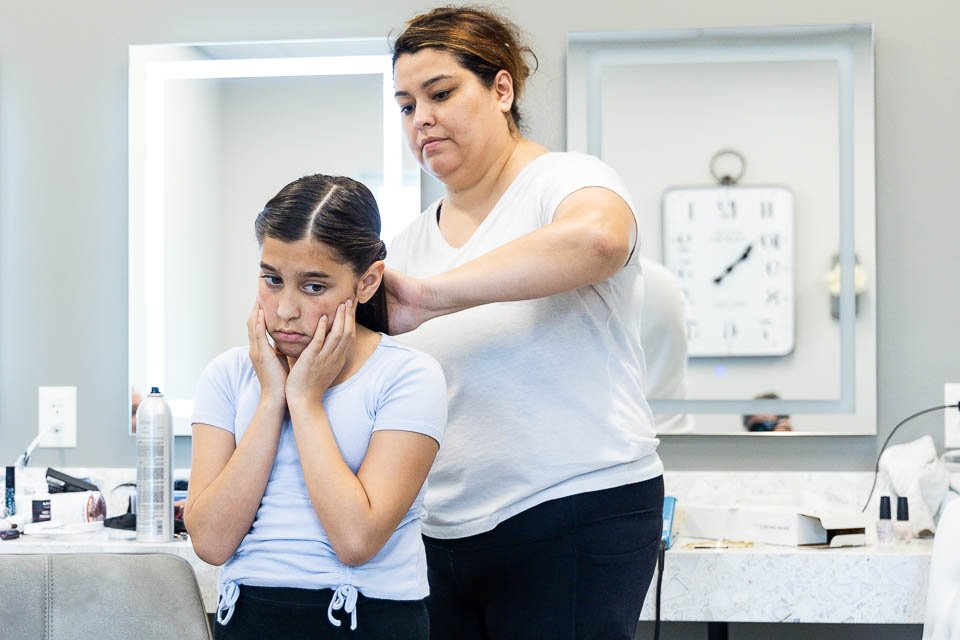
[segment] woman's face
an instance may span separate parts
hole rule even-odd
[[[500,72],[492,87],[487,88],[475,74],[461,66],[452,54],[437,49],[425,48],[413,54],[403,54],[397,60],[394,68],[395,96],[400,109],[403,127],[408,146],[423,168],[445,183],[456,182],[459,174],[467,178],[475,172],[483,171],[489,161],[503,151],[503,146],[512,140],[507,119],[513,100],[512,80],[506,71]]]
[[[292,358],[298,358],[314,336],[321,317],[326,314],[330,331],[338,306],[350,298],[356,299],[359,280],[350,265],[337,262],[334,254],[326,245],[309,238],[287,243],[267,236],[262,242],[258,299],[264,311],[266,328],[281,353]]]

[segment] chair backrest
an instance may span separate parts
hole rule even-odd
[[[155,640],[175,638],[183,640],[209,640],[212,636],[196,577],[188,562],[176,556],[164,554],[0,554],[0,634],[4,639],[63,640],[82,638]]]
[[[923,640],[960,640],[960,499],[955,498],[943,508],[936,531],[932,555],[923,634]]]

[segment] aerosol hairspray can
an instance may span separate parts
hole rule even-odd
[[[151,392],[141,403],[137,411],[137,481],[136,540],[142,542],[167,542],[173,540],[173,506],[172,502],[173,446],[172,415],[169,407],[157,387],[152,387]]]

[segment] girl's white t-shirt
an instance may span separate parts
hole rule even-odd
[[[448,384],[449,410],[445,439],[429,477],[423,533],[435,538],[458,538],[486,532],[513,515],[551,499],[643,481],[662,474],[651,410],[644,396],[644,358],[640,343],[640,314],[643,298],[642,277],[636,250],[624,268],[603,282],[541,299],[487,304],[430,320],[411,332],[395,338],[438,359]],[[634,210],[628,192],[614,170],[594,157],[577,153],[549,153],[538,157],[523,169],[465,245],[453,249],[440,234],[436,213],[438,202],[433,203],[388,246],[388,267],[420,278],[446,272],[550,223],[559,205],[569,194],[586,187],[602,187],[619,194]],[[555,258],[545,254],[538,258],[548,263]]]

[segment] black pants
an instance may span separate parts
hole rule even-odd
[[[663,483],[661,476],[648,481],[549,501],[508,519],[489,532],[466,538],[443,540],[425,537],[431,595],[427,599],[432,640],[633,640],[643,602],[655,567],[662,527]]]
[[[350,615],[341,610],[335,611],[333,616],[342,622],[339,628],[331,624],[327,617],[327,609],[334,591],[330,589],[312,590],[308,589],[241,586],[234,612],[227,625],[215,624],[215,639],[220,640],[261,640],[275,638],[294,640],[302,638],[318,639],[383,640],[427,640],[429,636],[428,616],[423,600],[405,601],[374,599],[359,595],[356,608],[358,628],[350,630]]]

